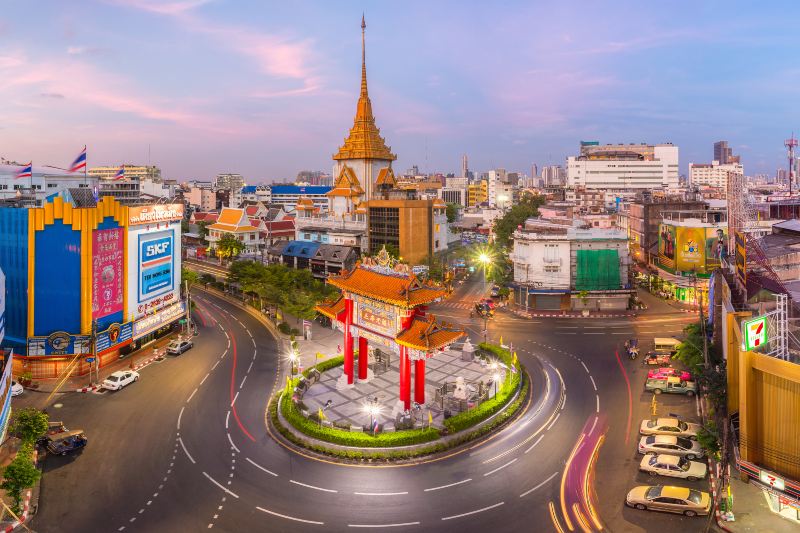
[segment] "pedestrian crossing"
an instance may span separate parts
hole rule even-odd
[[[434,308],[440,308],[455,309],[468,310],[473,309],[475,304],[474,302],[452,301],[446,301],[435,304]]]

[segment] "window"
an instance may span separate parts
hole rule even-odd
[[[556,273],[560,272],[560,266],[552,265],[545,265],[544,268],[544,272],[551,273]]]
[[[58,184],[56,183],[48,183],[47,186],[47,188],[54,188],[58,187]]]

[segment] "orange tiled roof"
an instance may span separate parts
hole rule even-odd
[[[384,185],[392,188],[396,186],[397,182],[391,167],[384,167],[379,171],[378,176],[374,185],[379,186]]]
[[[314,207],[313,201],[309,198],[307,197],[303,197],[298,200],[297,205],[297,209],[307,209],[312,210]]]
[[[208,228],[230,233],[238,233],[258,231],[258,228],[251,225],[246,225],[240,226],[228,224],[216,223],[208,226]]]
[[[345,299],[342,297],[334,303],[324,302],[315,306],[315,310],[333,320],[336,320],[339,315],[344,311],[345,307]]]
[[[223,208],[218,218],[217,222],[223,224],[238,225],[241,220],[245,215],[244,210],[237,208]]]
[[[349,166],[345,165],[338,176],[333,189],[326,193],[327,196],[339,196],[354,197],[362,195],[364,192],[357,177],[354,172]]]
[[[422,351],[433,351],[448,345],[465,335],[464,331],[456,329],[452,327],[437,323],[433,315],[426,317],[419,317],[414,319],[409,327],[399,333],[395,339],[398,344]]]
[[[410,308],[431,303],[444,297],[446,293],[444,289],[437,287],[423,285],[413,274],[409,277],[397,275],[382,274],[359,266],[349,272],[344,272],[340,275],[328,278],[328,283],[348,292],[364,296],[406,308]]]

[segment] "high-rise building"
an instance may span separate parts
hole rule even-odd
[[[690,163],[689,168],[689,184],[696,186],[704,186],[722,189],[726,188],[728,181],[728,174],[732,172],[738,174],[743,175],[743,165],[736,163],[723,164],[715,160],[708,164],[698,164]]]
[[[462,168],[461,177],[466,178],[468,178],[469,171],[468,164],[468,158],[467,154],[463,154],[462,157]]]
[[[544,187],[555,187],[564,186],[566,183],[566,171],[559,165],[550,165],[542,168],[541,175]]]
[[[733,155],[732,150],[728,145],[728,141],[719,141],[714,143],[714,160],[719,162],[720,165],[735,164],[740,163],[740,157],[736,155]]]
[[[581,142],[580,156],[570,156],[567,160],[567,184],[572,187],[583,187],[587,189],[630,190],[675,189],[679,187],[679,160],[678,147],[670,143],[654,145],[638,144],[614,144],[600,145],[597,141]]]
[[[225,189],[235,191],[240,191],[245,184],[245,180],[241,174],[227,173],[221,173],[216,176],[215,181],[215,189]]]

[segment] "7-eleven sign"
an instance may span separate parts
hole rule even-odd
[[[744,348],[748,351],[762,347],[767,341],[767,316],[764,316],[749,320],[743,322],[744,340]]]

